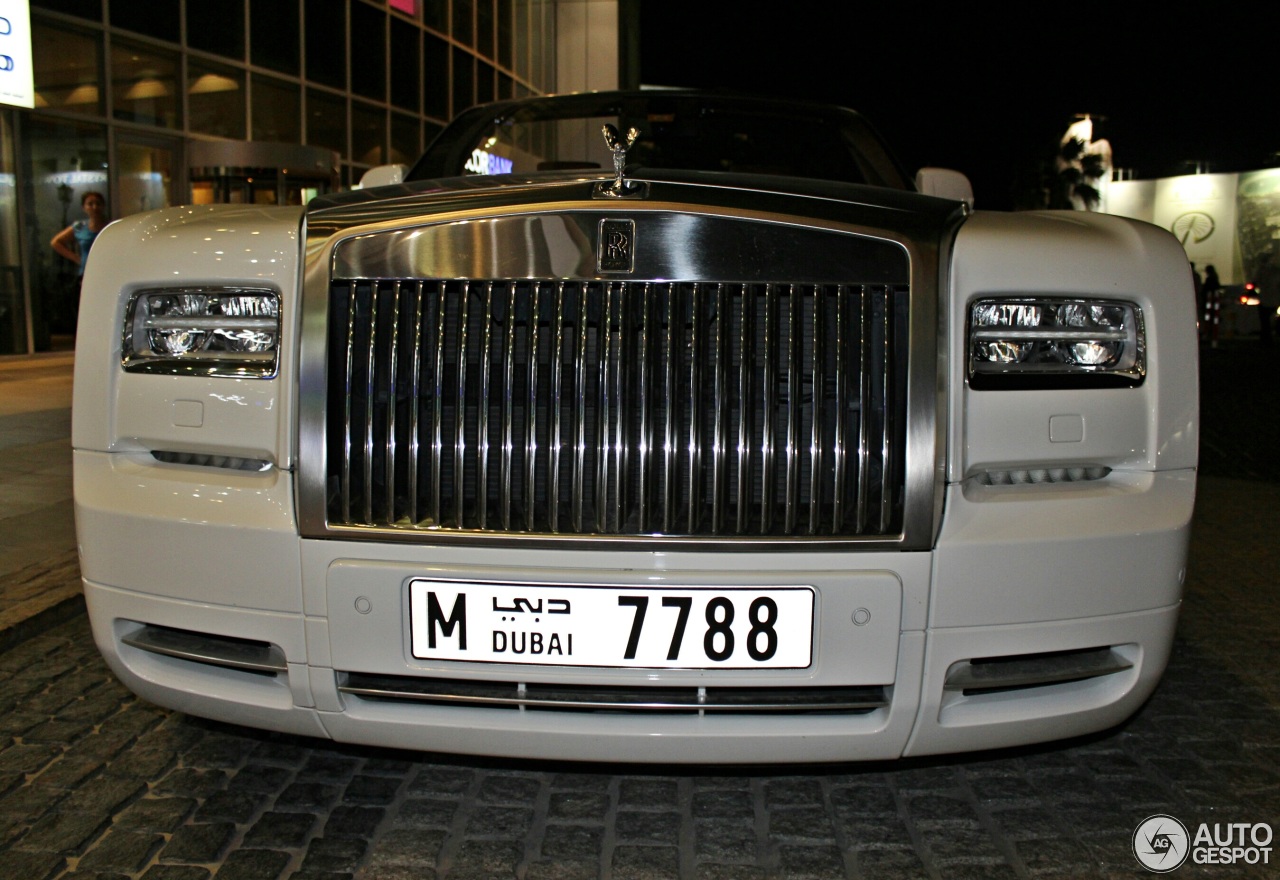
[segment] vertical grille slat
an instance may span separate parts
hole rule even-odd
[[[588,281],[487,279],[346,279],[332,285],[328,465],[332,484],[329,523],[382,529],[653,537],[845,537],[894,535],[904,523],[906,286],[885,284]]]

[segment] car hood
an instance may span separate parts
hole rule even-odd
[[[900,190],[811,179],[741,174],[641,169],[627,176],[628,183],[638,184],[639,195],[620,199],[601,195],[600,186],[612,177],[569,172],[522,175],[471,176],[411,182],[317,197],[307,207],[307,222],[313,232],[324,226],[333,231],[372,222],[420,222],[428,215],[480,209],[545,210],[549,204],[575,210],[618,210],[621,205],[637,213],[653,210],[688,210],[744,211],[894,230],[902,234],[931,238],[960,221],[969,211],[963,203]]]

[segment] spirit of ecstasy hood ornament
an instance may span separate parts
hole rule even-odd
[[[610,124],[603,124],[602,133],[613,156],[615,179],[612,184],[604,185],[599,188],[600,192],[606,195],[614,197],[622,197],[632,194],[637,187],[625,181],[624,172],[627,151],[639,135],[639,130],[633,127],[627,131],[625,142],[616,127]]]

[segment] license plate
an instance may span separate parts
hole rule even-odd
[[[597,667],[776,669],[806,668],[811,662],[815,589],[805,586],[642,589],[612,586],[558,586],[494,583],[462,583],[421,578],[409,582],[411,651],[415,659]]]

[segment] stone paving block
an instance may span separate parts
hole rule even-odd
[[[826,809],[819,807],[799,807],[793,808],[772,809],[769,813],[768,831],[771,838],[792,841],[835,842],[835,828]]]
[[[781,778],[767,781],[764,786],[764,796],[766,807],[796,806],[821,806],[824,802],[823,788],[819,778]]]
[[[827,878],[845,876],[845,858],[841,850],[835,846],[808,846],[782,845],[777,848],[780,868],[783,875],[794,880],[827,880]]]
[[[58,745],[47,743],[24,743],[12,744],[0,752],[0,771],[7,773],[34,774],[41,771],[64,753],[64,749]]]
[[[843,817],[875,816],[892,815],[897,811],[897,803],[893,790],[884,784],[859,784],[833,787],[830,795],[832,804],[837,814]]]
[[[757,859],[759,846],[754,824],[751,820],[729,819],[698,819],[694,825],[694,853],[698,859],[708,861],[732,861],[748,863]]]
[[[164,842],[164,837],[155,833],[112,829],[80,859],[77,870],[119,871],[128,875],[141,871]]]
[[[697,790],[693,793],[691,810],[694,818],[753,818],[757,809],[755,799],[750,790],[713,790]]]
[[[612,856],[612,877],[616,880],[665,880],[678,877],[680,870],[680,852],[676,845],[664,846],[624,846],[615,847]]]
[[[522,838],[528,831],[535,815],[532,808],[515,807],[481,806],[470,817],[466,827],[466,833],[469,838],[484,836],[492,836],[512,838]]]
[[[573,861],[562,859],[551,861],[546,860],[532,861],[525,866],[524,880],[597,880],[600,876],[598,862],[592,861]]]
[[[429,798],[412,798],[403,802],[395,813],[392,826],[396,828],[433,828],[448,829],[452,824],[459,809],[459,803],[452,800]]]
[[[344,836],[371,837],[386,815],[386,809],[379,807],[358,807],[338,806],[331,811],[324,827],[324,836]]]
[[[276,792],[283,788],[295,775],[294,771],[280,767],[254,763],[246,765],[235,772],[225,789],[229,791],[258,792]]]
[[[205,798],[222,789],[230,778],[228,774],[221,770],[207,770],[191,768],[178,768],[167,774],[153,786],[153,792],[160,795],[172,795]]]
[[[228,822],[196,823],[179,826],[165,845],[159,856],[161,861],[171,862],[211,863],[218,860],[223,854],[236,834],[236,826]]]
[[[313,752],[307,755],[298,772],[299,778],[332,782],[346,781],[356,774],[361,762],[358,758],[338,753]]]
[[[51,787],[66,790],[74,789],[102,770],[102,762],[93,758],[82,757],[77,754],[61,756],[41,770],[38,775],[30,779],[33,785]]]
[[[221,734],[210,734],[182,754],[184,766],[201,769],[235,769],[245,762],[246,751],[251,741],[244,738]]]
[[[269,811],[258,818],[246,833],[244,839],[246,845],[255,847],[287,849],[301,847],[318,823],[318,816],[308,813]]]
[[[321,837],[313,840],[308,847],[306,855],[301,865],[301,871],[319,873],[356,872],[369,847],[365,840],[350,838],[337,838]]]
[[[342,797],[344,803],[386,804],[394,800],[402,783],[399,778],[365,775],[361,774],[351,779],[343,792]]]
[[[763,880],[777,876],[774,872],[760,866],[752,865],[700,864],[696,867],[694,877],[698,880]]]
[[[178,759],[176,754],[163,749],[152,747],[133,747],[110,761],[103,770],[104,774],[112,777],[135,778],[150,780],[160,778],[174,768]]]
[[[14,880],[47,880],[62,873],[66,866],[66,859],[61,855],[44,852],[26,852],[10,850],[3,855],[4,868]]]
[[[494,880],[498,878],[515,878],[517,869],[524,859],[524,850],[521,842],[490,840],[466,840],[444,867],[449,880]]]
[[[462,794],[468,790],[477,776],[476,771],[468,768],[457,768],[449,766],[434,767],[429,764],[419,768],[406,790],[409,797],[440,794]]]
[[[302,742],[282,735],[264,734],[253,748],[249,758],[253,763],[274,764],[296,769],[302,765],[312,753],[310,748]]]
[[[927,878],[932,876],[925,866],[919,854],[913,848],[877,848],[873,849],[857,849],[852,857],[858,871],[855,876],[874,878]]]
[[[540,779],[526,776],[491,775],[482,780],[479,792],[479,801],[487,803],[526,803],[536,798],[543,784]]]
[[[552,775],[550,782],[550,787],[553,792],[591,792],[607,795],[613,782],[613,777],[604,773],[566,773],[562,772]]]
[[[265,849],[238,849],[229,855],[217,872],[217,880],[277,880],[289,864],[291,857],[289,853]]]
[[[252,791],[241,791],[225,790],[216,792],[206,797],[194,816],[200,822],[224,820],[240,824],[248,824],[267,804],[270,798],[267,793]]]
[[[196,807],[197,803],[194,799],[178,797],[144,797],[135,801],[116,815],[114,827],[135,830],[150,830],[170,833],[180,826]]]
[[[381,878],[390,867],[401,867],[431,870],[434,874],[440,852],[444,846],[447,835],[445,831],[426,829],[394,829],[381,836],[376,842],[367,866],[371,877]]]
[[[162,864],[154,864],[142,873],[140,880],[208,880],[213,875],[205,868],[197,866]]]
[[[342,793],[341,785],[315,782],[295,782],[284,789],[277,797],[274,804],[274,809],[283,811],[296,810],[316,812],[337,802]]]
[[[23,850],[73,854],[81,853],[88,844],[97,838],[110,822],[110,810],[77,810],[68,812],[52,812],[33,824],[31,828],[16,844],[16,848]]]
[[[601,819],[610,807],[610,798],[607,792],[586,791],[551,791],[549,801],[548,814],[551,819]]]
[[[615,821],[615,832],[618,840],[633,843],[674,843],[678,841],[682,820],[681,814],[676,812],[618,811]]]
[[[547,824],[541,836],[541,853],[544,857],[557,860],[584,861],[599,860],[605,833],[602,827],[574,824],[557,824]]]
[[[678,803],[678,785],[675,779],[623,778],[619,784],[618,803],[619,809],[675,809]]]

